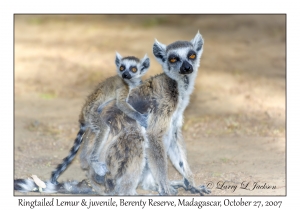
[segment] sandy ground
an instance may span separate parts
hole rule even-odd
[[[78,115],[85,98],[98,83],[115,74],[114,60],[116,50],[122,55],[134,55],[142,58],[146,52],[151,60],[151,68],[145,78],[163,71],[151,52],[154,38],[165,44],[178,40],[191,40],[199,29],[205,41],[203,54],[195,88],[189,105],[185,112],[184,134],[190,166],[195,175],[195,181],[198,185],[205,184],[212,189],[211,195],[286,195],[286,105],[285,34],[286,24],[284,15],[200,15],[166,16],[162,15],[144,16],[119,15],[99,16],[19,16],[15,17],[15,128],[14,151],[14,178],[26,178],[34,173],[44,180],[50,179],[50,173],[68,153],[76,136],[78,125]],[[79,158],[76,158],[64,174],[60,177],[59,181],[72,179],[81,180],[86,177],[79,164]],[[173,180],[182,178],[169,163],[169,178]],[[191,195],[180,189],[179,195]],[[14,195],[24,195],[16,191]],[[248,190],[240,188],[247,185]],[[259,187],[253,189],[256,182]],[[139,189],[138,193],[147,193]]]

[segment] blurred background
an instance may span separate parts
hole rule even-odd
[[[285,195],[285,142],[286,108],[285,104],[286,76],[286,15],[280,15],[15,15],[15,73],[15,152],[15,178],[26,178],[32,174],[36,174],[42,179],[49,179],[50,173],[69,152],[78,129],[78,116],[86,97],[98,83],[117,73],[114,62],[116,50],[123,56],[133,55],[141,58],[147,53],[151,62],[150,69],[144,78],[148,78],[162,72],[161,67],[152,55],[152,46],[155,39],[166,45],[178,40],[191,40],[199,30],[204,39],[204,48],[195,88],[188,107],[185,112],[185,120],[183,128],[189,162],[194,173],[196,185],[213,182],[212,195]],[[77,158],[58,181],[70,179],[80,180],[85,177]],[[243,190],[239,188],[242,181],[247,181],[252,186],[255,182],[277,187],[270,189]],[[169,163],[169,179],[182,179]],[[237,185],[238,189],[218,189],[218,182],[226,185]],[[180,190],[179,195],[189,194]]]

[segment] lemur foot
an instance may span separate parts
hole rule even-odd
[[[170,184],[169,188],[171,195],[177,195],[178,194],[178,190],[172,186]]]
[[[97,161],[92,161],[92,166],[96,174],[98,174],[100,176],[105,176],[105,175],[108,171],[105,163]]]
[[[176,189],[180,188],[181,187],[185,189],[186,191],[190,191],[193,194],[198,194],[198,193],[202,196],[204,196],[204,194],[209,194],[212,192],[204,185],[202,185],[198,187],[191,186],[187,180],[185,179],[183,180],[177,181],[173,181],[171,182],[171,186],[172,186]]]
[[[177,188],[176,188],[171,185],[169,185],[168,190],[168,192],[167,192],[164,190],[158,191],[160,196],[171,195],[177,195],[178,193],[178,192]]]
[[[204,196],[204,194],[209,194],[212,192],[204,185],[202,185],[198,187],[194,187],[194,186],[187,190],[189,191],[193,194],[197,194],[198,193],[202,196]]]

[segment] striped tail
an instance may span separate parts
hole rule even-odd
[[[93,194],[97,194],[95,191],[86,180],[82,180],[81,182],[74,181],[70,181],[57,184],[53,184],[49,181],[45,181],[46,187],[47,188],[43,188],[42,191],[44,193],[51,193],[72,194],[89,194],[89,195]],[[17,179],[15,180],[14,181],[14,190],[25,193],[30,192],[40,192],[38,187],[34,182],[32,179]]]
[[[82,125],[81,124],[80,129],[74,142],[74,144],[70,151],[69,155],[65,158],[64,158],[62,163],[57,166],[56,170],[53,171],[51,177],[51,183],[54,184],[58,184],[57,180],[59,176],[63,173],[70,164],[74,158],[78,151],[82,142],[82,138],[85,131],[86,130],[84,125]]]

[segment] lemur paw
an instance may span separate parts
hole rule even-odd
[[[98,174],[100,176],[105,176],[105,175],[108,171],[105,163],[103,163],[96,161],[92,161],[92,164],[91,164],[96,174]]]
[[[159,189],[158,192],[160,196],[163,196],[170,195],[170,192],[169,188],[164,189],[163,187],[163,189]]]
[[[169,186],[170,194],[173,195],[177,195],[178,194],[178,190],[174,187],[173,186]]]
[[[210,191],[205,185],[200,185],[202,186],[199,186],[200,191],[204,193],[209,194],[211,193],[211,189]]]
[[[176,195],[178,194],[178,190],[174,187],[171,185],[169,185],[167,189],[168,190],[163,190],[163,189],[159,191],[158,191],[160,196],[171,195]]]
[[[171,182],[171,186],[176,189],[181,188],[181,187],[185,189],[183,190],[189,191],[193,194],[200,194],[202,196],[205,194],[210,194],[211,192],[206,186],[202,185],[198,187],[194,187],[192,184],[191,186],[190,182],[186,179],[178,181],[173,181]]]
[[[204,196],[204,194],[209,194],[212,192],[204,185],[202,185],[198,187],[192,187],[188,190],[193,194],[197,194],[198,193],[202,196]]]

